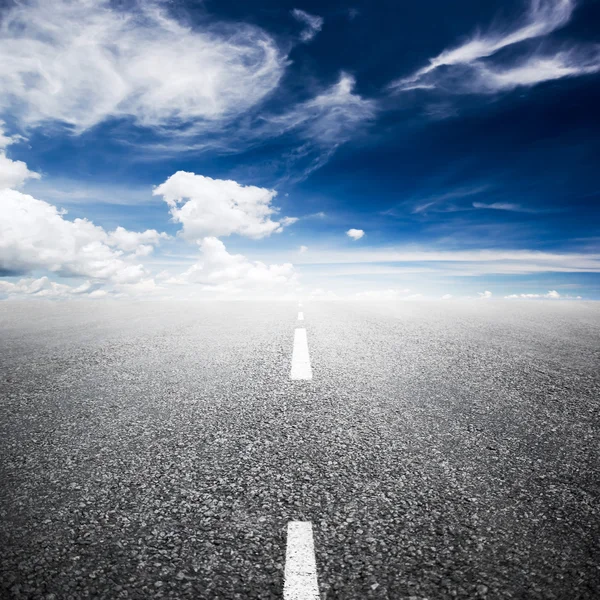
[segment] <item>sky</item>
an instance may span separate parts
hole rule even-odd
[[[528,300],[600,299],[600,29],[600,0],[426,0],[422,2],[270,0],[0,0],[0,299],[286,299],[495,299]]]

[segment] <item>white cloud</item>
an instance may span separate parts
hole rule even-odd
[[[120,227],[111,234],[86,219],[67,220],[62,212],[52,205],[15,190],[7,189],[0,191],[0,269],[17,272],[43,269],[65,275],[87,277],[120,283],[137,282],[146,275],[144,267],[131,261],[135,255],[148,253],[146,246],[157,243],[164,236],[152,230],[143,233],[129,232]],[[134,239],[138,239],[138,246],[133,243]]]
[[[277,212],[271,203],[277,191],[253,186],[244,186],[232,180],[214,179],[193,173],[178,171],[153,191],[154,195],[162,195],[168,205],[174,221],[183,225],[182,236],[189,240],[197,240],[207,237],[218,237],[236,234],[255,239],[263,238],[281,230],[284,226],[293,223],[295,218],[285,218],[280,221],[274,221],[270,218]]]
[[[159,291],[165,291],[165,287],[157,286],[154,280],[150,277],[133,282],[115,283],[108,281],[97,281],[93,283],[89,280],[78,286],[67,285],[50,280],[48,276],[44,276],[37,279],[31,278],[24,278],[16,282],[5,281],[0,278],[0,297],[4,296],[10,299],[33,298],[43,298],[56,300],[77,299],[124,298],[156,296]]]
[[[200,284],[203,291],[218,292],[224,292],[230,294],[244,292],[265,295],[290,291],[297,286],[297,276],[291,263],[268,265],[259,261],[251,261],[242,255],[229,253],[222,241],[214,237],[206,237],[198,242],[201,252],[200,260],[186,271],[177,277],[170,279],[166,283],[185,285],[190,284]]]
[[[362,238],[365,234],[363,230],[351,228],[352,229],[350,229],[346,231],[346,235],[354,240],[358,240]]]
[[[453,298],[453,296],[452,295],[447,293],[442,296],[441,297],[442,300],[448,300]]]
[[[308,251],[308,247],[304,245],[301,245],[298,250],[298,252],[303,253],[304,253]]]
[[[451,275],[475,275],[499,273],[512,273],[519,274],[549,272],[600,272],[600,254],[568,252],[564,253],[527,250],[491,250],[487,249],[467,250],[421,250],[413,248],[371,248],[336,251],[325,250],[313,253],[304,261],[300,255],[295,262],[302,264],[352,265],[345,275],[373,273],[376,268],[378,273],[389,275],[408,272],[415,273],[423,272],[431,274],[435,273]],[[385,266],[385,273],[376,265],[383,263],[398,263],[398,266]],[[360,265],[374,263],[366,269]]]
[[[414,200],[415,204],[411,212],[415,214],[430,212],[450,212],[455,209],[455,205],[447,205],[448,201],[455,200],[459,200],[469,196],[478,195],[489,189],[490,185],[477,185],[475,186],[463,187],[441,194],[428,195]]]
[[[21,161],[15,161],[10,159],[6,156],[5,152],[0,150],[0,189],[20,187],[26,180],[32,178],[36,179],[40,177],[38,173],[30,171],[25,163]]]
[[[0,150],[5,150],[8,146],[21,140],[21,136],[15,135],[17,136],[10,136],[5,133],[5,125],[4,121],[0,120]]]
[[[280,135],[283,131],[298,130],[303,137],[309,140],[317,142],[323,146],[335,146],[346,141],[355,134],[357,129],[360,125],[373,119],[376,113],[376,103],[372,100],[365,99],[353,91],[355,86],[355,78],[343,72],[338,82],[317,96],[297,105],[282,115],[270,117],[265,117],[266,129],[274,134]]]
[[[18,282],[0,281],[0,293],[11,296],[30,296],[55,298],[91,294],[98,298],[101,294],[95,288],[99,284],[110,284],[117,293],[121,287],[133,287],[149,280],[154,284],[144,266],[133,261],[136,257],[149,255],[154,247],[169,236],[154,230],[139,232],[129,231],[121,226],[110,232],[86,219],[67,220],[66,212],[49,203],[11,188],[0,186],[0,272],[15,273],[44,270],[67,277],[85,277],[91,279],[75,287],[51,281],[46,276],[36,279],[22,279]],[[33,176],[25,163],[18,163],[18,168],[11,172],[11,185],[22,183],[24,176]],[[2,149],[16,140],[5,135],[0,122],[0,166],[4,155]]]
[[[78,287],[74,287],[64,284],[60,284],[52,281],[46,276],[37,279],[29,278],[22,279],[15,283],[7,281],[0,280],[0,295],[4,295],[16,297],[23,296],[31,296],[49,298],[59,298],[71,296],[91,297],[87,292],[91,289],[92,284],[88,281]]]
[[[0,108],[9,110],[26,126],[35,126],[47,121],[62,122],[81,132],[109,118],[131,117],[142,126],[164,127],[193,121],[196,128],[214,128],[256,105],[277,86],[285,68],[286,60],[279,52],[272,38],[256,26],[238,23],[232,26],[213,24],[195,28],[174,19],[169,13],[165,3],[150,0],[135,2],[131,11],[120,10],[109,0],[25,0],[2,10],[0,32]]]
[[[541,298],[552,299],[560,299],[561,295],[555,290],[550,290],[545,294],[525,293],[517,294],[513,294],[505,296],[505,298],[510,299],[537,299]]]
[[[108,245],[112,246],[129,253],[133,253],[136,256],[145,256],[151,253],[156,245],[158,245],[162,239],[167,239],[170,237],[165,233],[160,233],[155,230],[147,230],[143,232],[136,232],[127,230],[119,226],[114,231],[109,233],[107,241]]]
[[[541,56],[537,50],[509,66],[499,66],[491,64],[493,56],[501,50],[520,43],[549,35],[569,22],[575,7],[575,0],[530,0],[529,7],[521,22],[510,29],[478,33],[466,42],[455,48],[444,51],[429,60],[429,64],[407,77],[395,80],[390,87],[397,92],[419,89],[431,89],[442,87],[449,91],[468,93],[490,93],[508,90],[521,86],[532,86],[545,81],[594,73],[600,70],[600,60],[597,50],[586,50],[582,47],[559,51],[553,55]]]
[[[475,202],[471,205],[475,208],[486,209],[501,210],[517,212],[527,212],[527,210],[523,209],[520,205],[511,203],[507,203],[499,202],[489,203]]]
[[[519,87],[528,87],[547,81],[596,73],[600,71],[600,53],[596,50],[591,53],[584,54],[580,51],[573,50],[569,51],[562,51],[552,56],[531,56],[521,63],[507,67],[488,67],[482,64],[477,66],[477,76],[471,85],[473,91],[490,92],[509,90]]]
[[[310,14],[300,9],[294,9],[291,11],[294,18],[306,26],[305,27],[300,35],[301,40],[305,42],[312,40],[322,28],[324,21],[322,17]]]
[[[6,155],[6,148],[11,144],[18,141],[18,136],[7,136],[4,131],[4,123],[0,120],[0,189],[20,187],[27,179],[36,179],[41,178],[39,174],[28,169],[26,163],[9,159]]]
[[[489,299],[491,298],[493,294],[489,291],[487,290],[483,292],[478,292],[478,297],[482,299]]]
[[[531,0],[528,12],[525,16],[524,22],[514,30],[502,33],[491,32],[486,35],[477,34],[469,41],[451,50],[445,50],[437,56],[429,60],[429,65],[419,70],[405,81],[418,81],[422,76],[432,72],[441,67],[465,64],[470,64],[479,59],[491,56],[505,47],[531,39],[546,35],[567,24],[570,19],[575,6],[574,0]]]

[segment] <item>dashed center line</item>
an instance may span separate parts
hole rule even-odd
[[[298,315],[298,319],[299,321],[303,321],[304,320],[304,316],[303,312],[299,312]]]
[[[317,576],[312,527],[310,522],[293,521],[288,523],[284,590],[284,600],[320,600]]]
[[[291,371],[290,376],[292,380],[312,380],[312,374],[306,333],[306,329],[302,328],[296,328],[295,331]]]

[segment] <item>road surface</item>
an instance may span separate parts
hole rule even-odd
[[[297,561],[309,554],[306,535],[312,533],[318,592],[322,600],[487,598],[600,599],[600,306],[594,303],[477,302],[370,304],[329,302],[229,303],[79,303],[7,302],[0,304],[0,597],[20,599],[283,599],[285,578],[298,575]],[[297,328],[305,330],[312,379],[290,377]],[[299,545],[287,550],[288,525]]]

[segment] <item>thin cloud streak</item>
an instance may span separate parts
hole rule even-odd
[[[420,198],[412,210],[412,214],[417,214],[425,212],[430,209],[446,202],[449,200],[455,200],[480,194],[490,189],[490,185],[480,185],[476,186],[460,188],[446,193],[427,196]]]
[[[477,75],[471,85],[471,90],[483,93],[494,93],[500,91],[509,91],[519,87],[528,87],[548,81],[594,74],[600,71],[600,52],[597,46],[584,52],[581,48],[561,51],[552,56],[532,56],[520,63],[509,67],[488,67],[483,64],[477,65]]]
[[[337,82],[313,98],[297,105],[287,112],[280,115],[263,117],[264,125],[260,132],[266,136],[281,135],[282,132],[297,131],[301,137],[319,144],[324,147],[335,147],[353,137],[359,127],[374,119],[377,113],[377,105],[374,100],[366,99],[362,97],[354,91],[356,82],[354,77],[346,73],[342,72]]]
[[[530,273],[553,272],[600,272],[600,254],[566,253],[556,253],[526,250],[454,250],[378,249],[373,250],[339,251],[313,251],[310,256],[296,258],[296,265],[358,265],[366,263],[374,265],[388,263],[403,263],[387,269],[399,269],[410,268],[428,272],[433,271],[457,275],[459,270],[464,275],[475,273]]]
[[[476,209],[482,209],[506,211],[510,212],[527,213],[535,214],[555,212],[557,211],[554,209],[544,209],[528,208],[516,203],[500,202],[485,203],[481,202],[472,202],[472,207]]]
[[[525,57],[518,59],[511,65],[493,64],[492,57],[502,50],[533,39],[545,37],[569,23],[575,8],[575,0],[532,0],[522,22],[506,32],[492,31],[483,34],[478,32],[466,42],[452,49],[446,50],[429,60],[429,64],[409,76],[395,80],[388,87],[394,93],[416,90],[443,89],[450,93],[473,93],[482,94],[509,91],[518,87],[530,87],[546,81],[591,74],[600,71],[600,56],[597,47],[573,47],[552,53],[540,54],[537,50]]]
[[[321,31],[324,21],[322,17],[310,14],[300,9],[293,9],[291,12],[294,18],[305,26],[304,30],[300,33],[300,38],[303,42],[307,42],[311,40]]]

